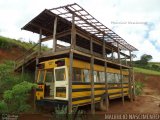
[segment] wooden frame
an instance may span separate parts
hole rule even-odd
[[[124,68],[129,70],[129,80],[130,88],[134,83],[132,65],[128,65],[126,59],[130,59],[130,64],[132,60],[131,57],[131,51],[138,50],[130,45],[122,38],[114,32],[105,26],[96,19],[85,10],[81,7],[75,3],[76,4],[72,4],[55,8],[49,10],[45,10],[39,15],[26,25],[22,29],[28,30],[39,34],[39,40],[37,45],[38,49],[38,55],[31,57],[37,65],[41,60],[53,59],[53,58],[64,54],[69,56],[70,60],[69,75],[70,73],[69,84],[69,91],[68,98],[69,96],[68,109],[68,113],[71,114],[72,112],[72,83],[73,61],[74,55],[84,56],[89,58],[91,63],[90,62],[91,71],[90,69],[91,87],[91,111],[93,115],[95,113],[94,88],[94,82],[93,73],[94,69],[93,66],[96,61],[97,60],[101,61],[105,66],[104,71],[106,70],[108,66],[112,66],[120,69],[121,82],[122,92],[122,101],[124,105],[124,100],[122,70]],[[53,48],[52,53],[48,54],[42,51],[41,47],[41,43],[53,38]],[[66,42],[71,43],[70,48],[60,51],[56,50],[57,44],[57,38],[67,39]],[[76,45],[76,39],[77,41],[76,34],[83,38],[90,41],[90,49],[82,49],[81,45]],[[25,59],[28,54],[25,54],[17,60],[19,64],[15,69],[19,69],[21,66],[22,74],[24,71],[24,64],[29,62],[32,59]],[[107,74],[105,73],[105,83],[106,95],[108,95],[108,89]],[[113,58],[113,54],[115,51],[118,55],[118,63]],[[130,53],[130,55],[127,55],[121,52],[121,50],[128,50]],[[122,54],[125,58],[126,64],[122,64],[121,59]],[[107,53],[111,55],[112,59],[108,59],[106,56]],[[64,9],[64,12],[60,11],[59,9]],[[35,71],[35,76],[36,74],[37,68],[36,66]],[[130,95],[132,94],[131,87],[130,89]],[[60,12],[56,14],[54,11],[58,11]],[[42,35],[47,37],[42,39]],[[108,103],[108,99],[106,99],[106,103]],[[50,19],[53,21],[46,21]],[[96,51],[95,53],[95,49],[99,49]],[[66,15],[70,14],[71,16]],[[43,18],[44,19],[38,19]],[[52,25],[52,27],[49,26]],[[100,50],[100,52],[97,51]],[[66,40],[61,40],[64,41]],[[36,80],[36,75],[35,79]],[[107,108],[108,110],[108,105]]]

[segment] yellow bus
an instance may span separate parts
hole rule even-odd
[[[37,81],[38,87],[36,90],[36,104],[39,105],[53,104],[53,106],[57,106],[68,105],[68,103],[69,97],[68,99],[69,89],[68,85],[69,79],[69,67],[70,65],[69,58],[62,58],[60,59],[56,59],[43,62],[39,63],[37,66],[38,70],[37,77]],[[72,84],[72,103],[73,107],[81,106],[91,104],[91,86],[90,63],[79,60],[73,59],[73,63]],[[107,88],[108,98],[106,99],[113,99],[122,97],[122,88],[120,70],[118,69],[108,67],[106,68],[107,80]],[[100,103],[104,98],[105,100],[104,95],[106,91],[105,84],[105,77],[104,66],[94,64],[93,78],[94,80],[94,97],[95,103]],[[129,96],[129,75],[128,70],[123,70],[121,74],[122,74],[123,80],[123,95],[125,96]]]

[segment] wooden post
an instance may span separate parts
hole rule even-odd
[[[90,68],[91,66],[91,72],[90,70],[91,74],[91,113],[94,114],[95,114],[95,104],[94,91],[94,79],[93,75],[94,77],[93,71],[94,73],[94,58],[92,55],[91,59],[91,63]]]
[[[134,76],[134,72],[132,62],[132,56],[131,51],[129,51],[130,57],[130,65],[131,69],[130,73],[131,71],[130,75],[131,83],[131,88],[132,86],[133,84],[132,95],[132,100],[135,99],[135,85]]]
[[[71,36],[71,48],[74,49],[76,44],[76,35],[75,22],[75,16],[76,15],[72,14],[72,23]]]
[[[68,101],[69,99],[68,106],[68,112],[71,116],[72,112],[72,86],[73,76],[72,78],[73,74],[73,66],[72,68],[73,64],[73,52],[71,49],[70,54],[70,64],[69,71],[70,69],[69,75],[70,77],[69,78],[68,91]]]
[[[132,85],[131,80],[132,79],[131,76],[131,68],[127,69],[129,70],[129,78],[128,76],[129,80],[129,88],[130,100],[132,103],[133,99],[133,94],[131,93],[133,93],[132,89]]]
[[[36,83],[37,79],[38,69],[37,65],[39,64],[39,58],[38,57],[40,56],[41,52],[41,45],[42,33],[42,29],[40,29],[39,40],[39,45],[38,56],[36,57],[36,61],[35,74],[35,78],[34,83]],[[36,102],[35,104],[36,100],[36,90],[34,88],[34,111],[36,111]]]
[[[91,83],[91,112],[94,116],[95,112],[95,104],[94,91],[94,76],[93,78],[94,74],[93,75],[94,68],[94,63],[93,50],[93,39],[91,38],[90,46],[91,58],[90,71],[90,75],[91,81],[90,79]]]
[[[112,49],[112,55],[111,56],[113,61],[113,47]]]
[[[125,56],[125,65],[127,65],[126,54]]]
[[[38,56],[40,56],[41,52],[41,45],[42,33],[42,29],[40,29],[39,40],[39,45]]]
[[[56,46],[57,42],[56,37],[57,23],[57,17],[55,17],[54,23],[53,36],[53,52],[56,52]]]
[[[106,43],[104,39],[104,35],[103,37],[103,57],[105,60],[104,73],[105,77],[104,75],[105,79],[105,90],[106,98],[105,96],[106,108],[107,112],[109,107],[109,106],[108,102],[109,104],[108,97],[108,88],[107,75],[107,71],[106,73],[107,69],[106,55],[105,57],[106,54],[106,51],[105,46],[106,48]]]
[[[122,95],[122,102],[124,105],[124,93],[123,82],[122,69],[121,61],[120,54],[119,43],[117,41],[118,53],[118,58],[120,66],[120,77],[121,83],[121,87],[122,91],[121,89]]]
[[[70,56],[70,69],[69,67],[70,71],[69,73],[70,73],[69,85],[68,90],[69,91],[68,94],[69,101],[68,104],[68,112],[71,116],[72,112],[72,86],[73,76],[72,78],[73,74],[73,51],[75,47],[76,36],[75,33],[76,35],[75,30],[75,17],[73,13],[72,16],[72,24],[71,37],[71,41]]]

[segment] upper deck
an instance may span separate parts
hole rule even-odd
[[[115,67],[122,66],[123,68],[127,68],[131,67],[131,52],[137,50],[136,48],[129,44],[121,37],[110,29],[101,23],[80,6],[77,3],[72,4],[51,9],[46,9],[24,26],[22,29],[33,32],[39,34],[39,39],[38,43],[35,47],[39,48],[32,54],[29,52],[25,55],[17,60],[17,64],[15,68],[19,69],[22,64],[30,65],[31,64],[35,64],[36,58],[39,58],[40,61],[48,60],[50,59],[64,57],[68,57],[71,50],[74,54],[74,58],[86,61],[88,61],[92,56],[95,60],[95,62],[100,64],[105,61],[108,63],[108,66]],[[53,49],[43,52],[41,48],[41,44],[46,41],[53,41]],[[65,42],[63,46],[59,45],[57,41]]]

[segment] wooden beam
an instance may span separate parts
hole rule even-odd
[[[75,23],[75,17],[73,13],[72,15],[72,23],[71,38],[71,42],[70,57],[70,68],[68,69],[70,69],[69,73],[70,73],[69,85],[68,89],[69,93],[68,91],[69,96],[67,97],[69,97],[68,108],[68,112],[71,116],[72,114],[72,86],[73,76],[72,78],[73,74],[73,51],[75,47],[76,40],[75,25],[74,21]]]
[[[38,71],[38,67],[37,66],[39,62],[38,56],[37,58],[36,56],[36,61],[35,74],[35,78],[34,83],[38,82],[37,81]],[[34,111],[36,111],[36,90],[34,88]]]
[[[132,99],[135,99],[135,85],[134,76],[134,72],[132,62],[132,56],[131,51],[129,51],[130,59],[130,64],[131,70],[130,68],[131,72],[130,76],[131,78],[131,85],[133,85],[132,95]]]
[[[56,52],[56,47],[57,41],[56,36],[57,24],[57,17],[55,17],[54,23],[53,36],[53,51]]]
[[[91,36],[90,41],[90,54],[93,55],[93,38]]]
[[[91,60],[91,65],[90,63],[91,70],[90,68],[90,73],[91,77],[90,75],[91,81],[91,113],[94,114],[95,114],[95,102],[94,89],[94,79],[93,75],[94,77],[93,71],[94,73],[94,59],[92,55]]]
[[[63,31],[56,34],[56,39],[59,39],[60,38],[71,34],[71,30],[69,29],[64,31]],[[52,40],[53,39],[53,35],[49,36],[46,37],[41,39],[42,42],[49,41],[47,40]]]
[[[72,112],[72,86],[73,76],[72,78],[73,74],[73,52],[71,48],[70,55],[70,64],[69,68],[70,72],[69,70],[69,77],[70,75],[69,79],[68,90],[68,112],[71,116]]]
[[[38,28],[48,32],[51,33],[53,32],[51,31],[46,28],[34,23],[30,22],[29,24],[34,26]]]
[[[90,61],[91,60],[90,67],[91,69],[90,70],[90,74],[91,88],[91,113],[94,114],[95,114],[95,104],[94,91],[94,76],[93,78],[94,74],[93,75],[94,67],[94,63],[93,50],[93,40],[91,36],[90,40],[91,38],[90,43],[90,51],[91,57]]]
[[[118,50],[117,55],[118,53],[118,60],[121,65],[120,51],[119,47],[119,43],[117,41],[117,46]]]
[[[124,92],[123,81],[122,70],[121,61],[120,54],[119,43],[117,41],[118,53],[118,58],[120,66],[120,76],[121,86],[122,100],[123,105],[124,103]]]
[[[109,106],[108,102],[109,103],[108,97],[109,99],[108,94],[108,88],[107,75],[107,71],[106,73],[107,69],[107,63],[105,60],[104,64],[105,63],[104,69],[104,73],[105,77],[104,75],[105,79],[105,90],[106,98],[105,96],[106,108],[107,112],[109,107]],[[106,48],[105,50],[106,46],[104,38],[104,35],[103,38],[103,57],[106,61]]]
[[[67,29],[69,30],[66,30],[56,34],[56,37],[57,39],[71,34],[71,29]]]
[[[71,37],[71,48],[74,49],[76,44],[76,35],[75,22],[75,16],[76,15],[72,14],[72,24]]]
[[[113,47],[112,50],[112,56],[111,54],[112,57],[112,61],[113,59]]]
[[[74,14],[82,20],[84,21],[95,29],[103,34],[105,32],[103,31],[102,31],[96,27],[86,20],[84,19],[76,13],[71,10],[70,9],[66,7],[66,9],[72,13],[73,14]]]
[[[39,33],[40,31],[39,38],[39,46],[38,53],[38,57],[41,53],[41,44],[42,40],[41,42],[42,36],[42,29],[40,29]]]

